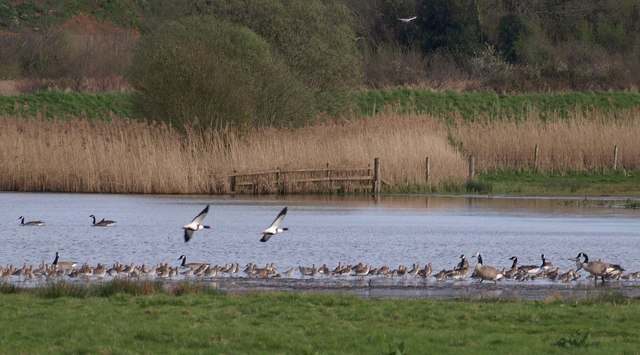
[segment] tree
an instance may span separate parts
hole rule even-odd
[[[139,113],[148,119],[168,121],[177,128],[190,127],[206,127],[218,129],[228,126],[291,126],[305,123],[312,118],[311,96],[307,88],[299,82],[283,62],[273,53],[269,44],[252,30],[207,16],[200,16],[171,21],[143,35],[134,56],[130,79],[138,93],[136,103]]]

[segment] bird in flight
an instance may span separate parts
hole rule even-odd
[[[416,17],[418,16],[412,16],[414,17],[406,18],[398,18],[399,21],[406,23],[408,23],[418,18]]]
[[[286,215],[287,211],[287,207],[285,207],[277,216],[276,218],[270,226],[262,232],[263,236],[260,240],[261,242],[265,242],[269,240],[271,236],[273,236],[284,231],[288,231],[288,228],[282,228],[281,225]]]
[[[209,204],[192,220],[192,222],[182,227],[185,231],[184,236],[185,243],[189,241],[192,237],[194,232],[203,229],[210,229],[210,226],[204,225],[202,223],[207,214],[209,209]]]

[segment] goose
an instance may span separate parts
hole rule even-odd
[[[541,255],[542,263],[541,268],[545,271],[549,271],[554,268],[552,262],[546,260],[545,255],[543,254]]]
[[[74,261],[59,261],[59,252],[56,252],[54,262],[53,260],[52,265],[56,266],[58,269],[62,269],[62,270],[74,268],[76,267],[78,263]]]
[[[589,261],[588,255],[581,251],[575,259],[578,270],[583,269],[590,273],[590,274],[594,276],[594,281],[597,282],[597,277],[600,277],[603,283],[605,282],[605,276],[609,277],[613,274],[621,274],[624,269],[619,265],[612,265],[605,262],[599,261]],[[580,263],[580,257],[585,259]]]
[[[116,221],[111,220],[107,220],[103,218],[101,221],[97,222],[96,223],[96,218],[93,214],[88,217],[91,217],[93,220],[92,225],[98,227],[110,227],[115,225],[116,223]]]
[[[481,280],[477,283],[481,283],[485,280],[494,281],[495,284],[498,279],[503,278],[503,274],[494,267],[493,266],[483,265],[483,261],[480,253],[478,251],[474,256],[478,261],[475,268],[475,274]]]
[[[280,227],[286,215],[287,211],[287,207],[284,207],[269,227],[262,232],[263,236],[260,240],[260,242],[265,242],[269,240],[273,236],[284,231],[288,231],[288,228],[284,228]]]
[[[516,256],[512,256],[509,260],[513,260],[512,265],[510,269],[506,271],[503,275],[504,277],[509,279],[513,278],[516,274],[518,270],[517,263],[518,263],[518,259]]]
[[[39,220],[30,221],[26,222],[24,220],[26,219],[22,216],[21,215],[18,219],[22,220],[21,221],[21,226],[44,226],[44,222]]]
[[[542,263],[541,265],[523,265],[518,268],[518,270],[520,273],[531,274],[535,274],[539,272],[542,267]],[[544,259],[543,262],[544,264]]]
[[[464,254],[460,256],[461,260],[454,269],[454,271],[457,271],[465,269],[469,269],[470,267],[468,260],[467,260],[465,255]]]
[[[404,23],[408,23],[418,18],[416,17],[418,16],[412,16],[414,17],[406,18],[398,18],[398,20]]]
[[[451,277],[453,280],[457,281],[461,281],[466,279],[469,272],[470,272],[471,268],[467,267],[468,268],[456,269],[448,271],[447,276],[447,277]]]
[[[194,269],[194,270],[199,268],[203,266],[204,265],[208,265],[208,263],[198,262],[196,262],[186,263],[186,255],[182,254],[178,259],[178,260],[182,260],[182,262],[180,266],[182,268]]]
[[[182,227],[185,231],[184,236],[185,243],[189,241],[192,237],[194,232],[199,230],[206,229],[210,229],[210,226],[205,225],[201,224],[207,214],[209,209],[209,204],[192,220],[192,222]]]

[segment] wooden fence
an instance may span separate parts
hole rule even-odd
[[[341,192],[369,192],[377,195],[382,189],[384,184],[389,185],[381,178],[380,167],[380,160],[375,157],[373,170],[370,165],[365,168],[334,169],[327,163],[325,168],[315,169],[279,170],[279,168],[269,171],[250,173],[235,173],[228,177],[228,193],[250,193],[254,194],[271,193],[323,193],[340,191]]]

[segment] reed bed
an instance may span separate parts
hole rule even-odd
[[[575,112],[566,119],[556,115],[543,122],[535,112],[520,121],[494,121],[490,122],[479,120],[471,122],[460,119],[451,128],[451,135],[467,154],[474,154],[477,159],[477,167],[478,171],[497,170],[538,170],[542,172],[599,172],[613,170],[614,166],[619,170],[636,171],[640,170],[640,146],[637,141],[640,134],[640,121],[636,110],[618,111],[615,116],[604,111],[592,111],[587,113]],[[617,164],[614,164],[614,150],[617,145]],[[534,158],[536,146],[538,146],[537,163]]]
[[[227,176],[235,172],[249,172],[280,169],[324,168],[328,162],[333,168],[362,168],[372,163],[374,157],[379,157],[382,163],[382,178],[393,186],[425,183],[425,157],[430,157],[431,165],[430,185],[452,180],[463,180],[466,173],[465,158],[447,142],[445,125],[439,120],[426,116],[399,116],[387,115],[341,123],[327,123],[295,130],[264,129],[245,132],[230,130],[219,132],[189,132],[185,135],[163,124],[146,123],[113,118],[110,122],[102,121],[91,122],[81,119],[48,121],[7,116],[0,118],[0,189],[22,191],[98,192],[127,193],[221,193],[226,190]]]

